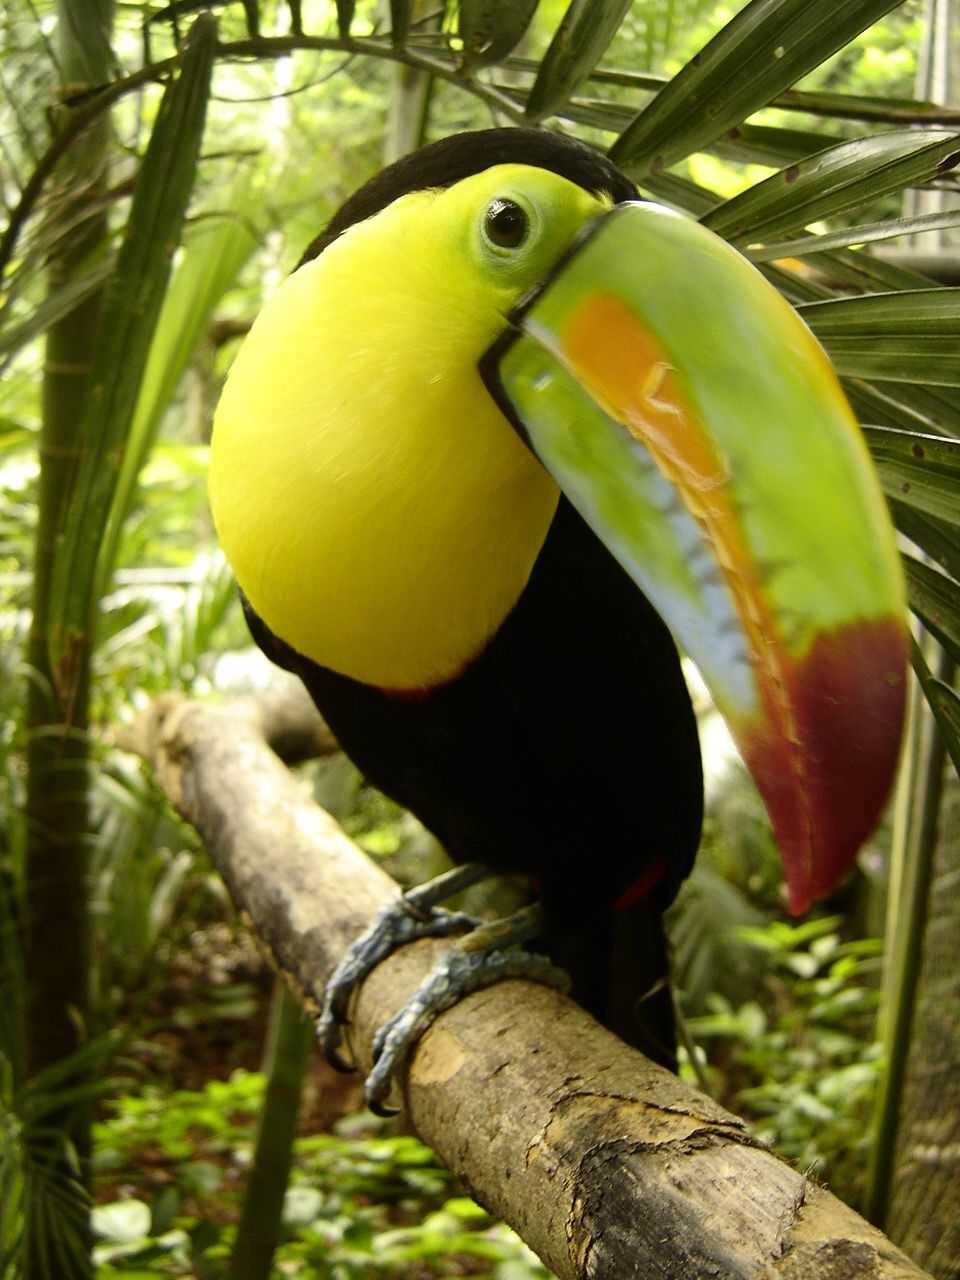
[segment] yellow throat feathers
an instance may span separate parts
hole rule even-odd
[[[338,672],[380,687],[413,690],[449,681],[482,651],[522,592],[555,512],[558,490],[495,406],[477,372],[477,361],[501,330],[515,300],[550,267],[583,224],[606,206],[601,201],[548,171],[512,165],[489,169],[444,191],[428,190],[403,197],[376,216],[353,227],[284,282],[259,316],[233,364],[215,420],[210,469],[210,497],[219,538],[243,591],[269,628],[302,654]],[[504,254],[483,240],[483,217],[492,199],[505,196],[524,205],[532,223],[525,250]]]

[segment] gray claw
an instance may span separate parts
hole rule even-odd
[[[398,1012],[378,1029],[373,1046],[374,1065],[365,1083],[366,1104],[375,1114],[386,1116],[397,1113],[385,1103],[394,1073],[406,1053],[440,1013],[451,1007],[467,994],[507,978],[525,978],[564,990],[569,989],[569,976],[544,956],[522,950],[496,951],[472,950],[460,943],[441,956],[416,992]]]
[[[356,939],[337,966],[326,987],[323,1008],[317,1024],[317,1034],[320,1047],[327,1059],[336,1069],[347,1072],[354,1069],[338,1052],[342,1027],[347,1023],[350,998],[358,985],[383,959],[405,943],[425,937],[444,937],[473,928],[478,921],[464,913],[447,911],[434,907],[424,908],[415,902],[409,904],[404,896],[382,908],[365,932]]]

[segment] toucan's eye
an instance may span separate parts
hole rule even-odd
[[[520,247],[526,239],[530,229],[530,217],[522,206],[511,200],[503,198],[495,198],[488,206],[485,212],[483,222],[483,234],[492,247],[500,249],[515,249]]]

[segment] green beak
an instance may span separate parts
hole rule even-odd
[[[701,225],[659,206],[631,202],[600,217],[554,273],[511,317],[512,328],[484,358],[483,373],[495,396],[582,516],[641,587],[702,673],[764,798],[782,851],[792,911],[802,912],[848,869],[884,806],[898,757],[904,703],[906,648],[904,588],[893,531],[862,437],[825,354],[793,310],[744,258]]]

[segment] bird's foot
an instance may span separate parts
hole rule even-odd
[[[565,990],[571,985],[568,975],[543,956],[517,948],[515,944],[528,939],[539,932],[542,924],[542,909],[536,905],[523,909],[508,917],[478,926],[441,956],[420,987],[401,1009],[378,1030],[373,1043],[373,1067],[365,1083],[366,1104],[376,1115],[387,1116],[397,1113],[386,1102],[395,1070],[408,1051],[440,1013],[451,1007],[469,993],[508,978],[523,978]]]
[[[382,909],[365,932],[356,939],[337,966],[326,987],[323,1007],[317,1026],[319,1045],[326,1058],[337,1069],[348,1073],[355,1068],[338,1054],[342,1029],[347,1023],[350,1000],[357,987],[376,966],[393,951],[408,942],[427,937],[444,937],[474,929],[479,921],[464,913],[438,909],[438,903],[469,887],[488,874],[486,867],[477,862],[458,866],[409,891]]]

